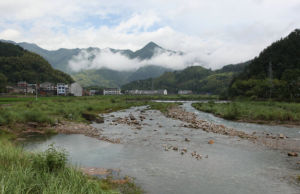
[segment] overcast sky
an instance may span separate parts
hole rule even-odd
[[[300,0],[166,0],[57,0],[1,0],[0,5],[0,39],[12,40],[18,42],[24,41],[35,43],[44,48],[48,49],[84,47],[115,48],[137,50],[150,41],[154,41],[161,46],[168,49],[179,50],[194,56],[198,56],[208,66],[214,69],[226,64],[241,62],[252,58],[258,55],[260,51],[274,41],[287,35],[296,28],[300,28]]]

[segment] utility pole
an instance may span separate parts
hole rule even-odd
[[[154,89],[153,78],[151,79],[152,81],[152,85],[151,88],[153,92]]]
[[[36,84],[36,90],[35,94],[36,92],[35,98],[36,96],[36,102],[37,100],[37,91],[38,93],[37,86],[37,82]]]
[[[271,99],[272,98],[272,94],[273,82],[272,67],[272,62],[269,62],[269,79],[270,85],[269,98]]]

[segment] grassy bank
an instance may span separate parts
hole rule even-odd
[[[108,180],[101,180],[87,176],[83,174],[75,168],[66,164],[66,154],[51,149],[43,153],[36,154],[25,152],[8,141],[16,138],[19,132],[28,130],[27,123],[34,122],[39,124],[39,130],[47,130],[47,127],[64,120],[76,122],[89,122],[85,116],[92,117],[101,113],[114,111],[131,107],[149,104],[154,107],[157,103],[145,101],[129,101],[123,96],[101,96],[99,97],[53,97],[39,98],[37,101],[33,98],[1,98],[0,103],[0,193],[131,193],[142,193],[142,191],[131,182],[124,184],[113,183]]]
[[[300,125],[300,104],[298,103],[277,102],[267,101],[262,102],[252,101],[238,101],[227,103],[215,103],[211,101],[208,103],[194,103],[193,106],[195,108],[202,111],[212,113],[217,116],[227,119],[232,120],[239,120],[249,122],[272,124],[293,124]]]
[[[6,140],[1,139],[0,144],[0,193],[19,193],[17,194],[28,193],[36,194],[45,193],[58,193],[56,194],[66,193],[119,193],[117,188],[114,189],[111,185],[103,181],[85,175],[73,167],[67,165],[66,160],[66,155],[64,152],[58,151],[51,147],[45,152],[35,154],[23,151],[21,148],[15,146]]]
[[[145,99],[144,96],[97,96],[93,97],[45,97],[36,99],[34,98],[0,98],[0,128],[4,126],[16,130],[23,130],[18,128],[18,124],[25,124],[31,122],[47,125],[52,125],[64,120],[76,122],[86,122],[91,119],[96,118],[99,113],[110,112],[128,108],[133,106],[150,105],[154,108],[162,110],[168,106],[164,103],[151,102],[152,97]]]
[[[0,126],[15,127],[16,124],[32,122],[43,124],[47,124],[51,125],[59,122],[63,120],[78,122],[87,122],[83,115],[99,114],[100,113],[114,111],[131,107],[145,104],[145,102],[127,102],[125,98],[120,97],[104,96],[100,97],[60,97],[44,98],[40,98],[36,101],[32,98],[26,98],[19,100],[18,98],[14,99],[0,99],[1,104],[0,109]]]

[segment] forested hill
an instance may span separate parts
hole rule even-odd
[[[221,94],[226,94],[228,87],[232,80],[235,75],[243,71],[248,62],[246,63],[240,63],[242,64],[224,66],[222,69],[214,71],[205,68],[200,66],[189,67],[181,71],[167,72],[161,76],[157,78],[144,80],[134,81],[130,83],[123,86],[122,89],[126,90],[135,89],[167,89],[169,93],[176,93],[180,90],[191,90],[195,93],[200,93]]]
[[[49,63],[44,59],[40,56],[34,53],[28,51],[19,46],[9,43],[0,42],[0,82],[15,83],[19,81],[26,81],[30,83],[43,82],[47,81],[56,83],[59,82],[70,83],[74,81],[69,75],[58,70],[53,69]]]
[[[236,79],[232,83],[229,91],[231,96],[244,96],[256,98],[287,98],[292,99],[300,96],[300,30],[298,29],[291,33],[287,37],[276,42],[262,51],[258,57],[254,59]]]

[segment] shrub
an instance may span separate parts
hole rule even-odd
[[[26,111],[23,113],[24,121],[27,122],[34,122],[43,123],[47,123],[51,124],[54,123],[53,119],[52,119],[49,117],[44,113],[40,111],[36,110],[32,109],[34,110]]]
[[[229,120],[237,119],[240,114],[238,106],[236,103],[230,103],[227,108],[223,116],[224,116],[225,119],[231,119]]]
[[[55,145],[51,144],[48,149],[44,152],[38,154],[34,157],[33,162],[33,167],[43,171],[51,172],[59,170],[65,168],[67,160],[67,155],[65,151],[63,150],[58,150],[53,146]]]

